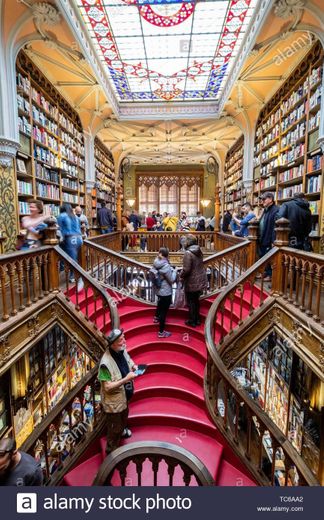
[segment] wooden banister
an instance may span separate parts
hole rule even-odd
[[[214,481],[208,470],[198,458],[187,450],[174,444],[165,442],[147,441],[141,441],[128,444],[118,448],[106,457],[104,461],[101,465],[93,483],[94,486],[100,486],[111,485],[111,481],[115,473],[119,473],[121,485],[125,485],[127,473],[127,468],[130,463],[134,463],[139,471],[137,473],[137,483],[133,485],[141,486],[141,479],[144,461],[148,459],[152,466],[152,485],[158,485],[157,479],[159,468],[159,464],[163,461],[166,463],[169,475],[172,474],[168,485],[173,486],[174,467],[179,466],[183,472],[183,482],[185,486],[190,485],[192,478],[194,483],[197,482],[199,486],[211,486],[215,485]]]
[[[230,285],[222,291],[211,307],[206,321],[205,334],[208,352],[205,382],[205,397],[210,412],[216,424],[224,434],[228,441],[260,483],[267,485],[274,485],[274,458],[276,449],[281,449],[284,454],[287,480],[289,466],[293,465],[298,473],[299,485],[319,485],[319,482],[289,441],[256,402],[251,399],[238,382],[228,371],[222,357],[224,340],[229,346],[234,329],[237,337],[249,319],[251,328],[254,318],[269,310],[267,302],[281,296],[304,312],[305,317],[320,321],[320,300],[323,296],[324,257],[286,247],[274,247],[271,251],[247,270]],[[251,451],[252,435],[258,436],[258,442],[262,444],[264,431],[269,432],[272,442],[273,456],[271,474],[267,475],[261,469],[260,451],[256,460]],[[250,291],[249,316],[243,325],[242,319],[234,325],[231,316],[231,308],[234,296],[238,299],[238,304],[242,307],[243,299],[239,297],[248,287]],[[265,289],[262,277],[267,263],[272,263],[274,274],[272,296]],[[233,395],[235,402],[240,404],[232,407],[236,416],[230,416],[228,406],[229,395]],[[247,422],[238,432],[237,426],[242,411]],[[230,318],[230,329],[228,333],[224,332],[224,315]],[[257,287],[258,274],[261,277]],[[221,408],[218,401],[224,404]],[[227,347],[226,355],[230,354]]]

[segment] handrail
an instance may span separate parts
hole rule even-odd
[[[6,321],[23,311],[48,295],[54,293],[62,292],[66,300],[72,304],[77,312],[82,312],[87,320],[91,322],[98,329],[99,320],[103,319],[105,327],[110,323],[113,328],[119,327],[119,317],[113,300],[98,282],[86,272],[69,256],[59,246],[43,246],[41,247],[0,256],[0,314],[2,321]],[[89,308],[90,299],[94,301],[95,313],[91,313]],[[60,278],[60,268],[63,272],[64,280],[63,287]],[[73,277],[77,282],[69,281]],[[73,293],[74,304],[71,299]],[[101,314],[96,312],[100,308]]]
[[[20,448],[39,460],[43,469],[45,485],[57,485],[77,461],[85,450],[98,435],[103,427],[104,419],[99,401],[99,394],[96,383],[98,367],[96,364],[67,395],[63,397],[47,415],[40,424],[35,427],[32,433]]]
[[[155,295],[153,286],[149,276],[150,266],[109,249],[91,241],[86,240],[84,243],[87,270],[102,283],[118,292],[123,292],[127,291],[128,296],[138,298],[149,303],[155,302]],[[208,288],[204,296],[209,296],[218,292],[221,288],[234,280],[243,272],[248,268],[249,258],[248,252],[251,244],[248,240],[244,240],[239,244],[235,245],[226,250],[216,253],[204,258],[203,263],[207,271],[208,281]]]
[[[281,431],[270,418],[248,394],[234,377],[228,371],[221,357],[222,353],[219,347],[225,340],[229,339],[233,331],[242,325],[243,321],[242,307],[246,304],[250,320],[271,295],[265,293],[262,275],[265,267],[269,263],[273,263],[273,271],[272,298],[279,296],[287,296],[287,271],[293,292],[295,279],[291,261],[287,263],[287,258],[301,258],[310,265],[314,256],[316,261],[323,266],[324,260],[320,255],[313,255],[288,248],[282,248],[274,247],[270,252],[252,266],[233,283],[222,291],[210,308],[206,321],[205,332],[208,353],[206,369],[205,386],[205,396],[208,408],[216,424],[224,434],[233,448],[243,459],[258,481],[266,485],[274,485],[276,464],[276,453],[281,449],[284,455],[285,486],[291,478],[289,471],[293,467],[299,478],[292,485],[319,485],[318,481],[296,450]],[[266,472],[262,455],[264,448],[264,439],[267,431],[271,440],[270,469]],[[233,310],[233,302],[237,297],[240,307],[240,314],[238,323],[234,321]],[[257,456],[251,449],[253,438],[257,440],[258,445]],[[318,276],[317,294],[321,292],[322,277]],[[304,268],[303,277],[303,295],[306,290],[306,274]],[[228,334],[224,333],[224,319],[225,315],[229,320],[227,326]],[[256,288],[256,278],[257,274],[261,274],[260,287]],[[250,290],[250,295],[248,301],[242,299],[246,290]],[[312,271],[315,274],[324,273],[322,268]],[[308,293],[312,295],[313,287],[311,279]]]
[[[158,481],[159,465],[161,461],[165,462],[168,468],[169,482],[169,486],[173,486],[175,470],[178,465],[183,473],[183,481],[185,486],[189,486],[193,477],[200,486],[211,486],[215,485],[214,480],[207,468],[197,457],[187,450],[174,444],[166,442],[148,441],[141,441],[128,444],[118,448],[106,457],[104,461],[101,465],[93,483],[98,486],[110,485],[116,471],[118,472],[122,486],[125,486],[127,475],[127,468],[130,463],[134,463],[136,467],[137,479],[137,486],[142,486],[142,477],[143,465],[147,459],[152,465],[152,485],[156,486],[159,485]],[[179,485],[178,481],[175,485]]]

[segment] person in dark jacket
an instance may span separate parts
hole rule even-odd
[[[203,263],[203,254],[200,248],[197,244],[196,238],[191,234],[186,237],[185,251],[183,259],[183,267],[179,278],[183,281],[187,301],[189,309],[189,320],[185,322],[188,325],[194,327],[201,324],[200,315],[200,301],[199,299],[201,294],[207,287],[207,275]]]
[[[153,269],[159,274],[161,281],[161,287],[157,290],[158,302],[156,312],[154,319],[154,323],[159,323],[159,329],[158,338],[166,338],[171,336],[171,333],[165,330],[165,325],[167,313],[172,301],[172,286],[177,277],[177,273],[175,269],[172,268],[169,262],[169,252],[168,248],[163,247],[159,249],[159,253],[153,264]]]
[[[0,486],[41,486],[43,483],[43,475],[40,463],[27,453],[17,450],[15,440],[10,437],[0,439]]]
[[[228,209],[223,216],[222,228],[222,232],[227,233],[230,231],[229,226],[231,222],[232,218],[232,215],[230,211]]]
[[[129,215],[129,220],[132,224],[133,222],[134,231],[137,231],[138,229],[141,225],[141,221],[136,211],[137,210],[132,210],[132,212],[130,216]]]
[[[274,192],[265,192],[261,197],[262,202],[264,210],[261,217],[259,224],[259,258],[263,257],[273,246],[275,239],[275,223],[279,209],[276,205],[274,201]],[[271,281],[272,274],[272,270],[270,264],[266,265],[264,281]]]
[[[312,229],[312,215],[309,207],[309,203],[305,198],[304,193],[295,193],[293,199],[284,203],[280,208],[276,219],[285,218],[289,220],[290,229],[289,242],[289,246],[298,249],[309,251],[311,250],[311,246],[308,237]]]
[[[102,207],[98,210],[97,215],[97,223],[101,230],[101,234],[106,234],[113,231],[113,219],[111,211],[106,207],[106,203],[102,201],[101,206]]]

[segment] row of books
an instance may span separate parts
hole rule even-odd
[[[281,131],[283,132],[285,131],[297,121],[299,120],[305,115],[306,111],[306,103],[303,103],[303,104],[294,109],[292,112],[290,112],[288,116],[281,120]]]
[[[274,175],[270,176],[266,179],[261,179],[260,182],[260,188],[261,190],[267,188],[271,187],[275,185],[276,185],[276,177],[275,175],[273,176]]]
[[[30,124],[28,119],[24,116],[19,116],[18,119],[18,127],[19,131],[29,136],[31,136],[31,124]]]
[[[287,146],[292,145],[298,140],[304,137],[305,135],[305,130],[306,126],[304,121],[303,123],[298,124],[295,129],[289,132],[281,138],[281,148],[283,148]]]
[[[35,121],[51,132],[57,136],[58,136],[58,124],[54,121],[50,119],[47,118],[44,112],[33,105],[32,110],[32,116],[34,120]]]
[[[78,182],[70,179],[68,178],[62,178],[61,182],[63,187],[66,187],[72,189],[78,190]]]
[[[64,128],[76,138],[81,142],[83,142],[83,136],[81,132],[77,129],[70,119],[66,118],[63,113],[60,113],[59,116],[58,120],[60,125]]]
[[[288,113],[294,105],[295,105],[307,94],[309,86],[308,78],[307,78],[302,85],[301,85],[290,95],[288,99],[284,100],[281,104],[281,114],[284,115]]]
[[[62,198],[64,202],[73,203],[73,204],[77,204],[79,203],[79,199],[78,195],[71,194],[66,192],[63,192],[62,194]]]
[[[318,111],[315,115],[311,116],[310,117],[308,123],[308,131],[311,131],[319,127],[320,121],[320,111]]]
[[[42,93],[38,91],[34,88],[32,88],[32,100],[36,103],[52,118],[56,121],[58,120],[59,112],[59,110],[57,106],[49,102]]]
[[[322,169],[323,161],[323,156],[319,154],[312,157],[307,160],[307,172],[309,173]]]
[[[318,86],[314,93],[310,96],[309,105],[310,110],[320,104],[321,100],[321,86]]]
[[[36,162],[35,169],[36,176],[37,178],[52,182],[59,184],[59,175],[57,171],[53,170],[51,170],[41,164]]]
[[[58,153],[59,149],[59,147],[57,139],[51,135],[47,133],[47,131],[36,126],[34,126],[33,129],[33,138],[44,145],[44,146],[48,146],[50,148],[54,151]]]
[[[300,193],[303,191],[302,188],[302,183],[289,187],[283,188],[279,188],[278,193],[278,200],[282,199],[291,198],[293,197],[295,193]]]
[[[276,124],[280,119],[280,109],[277,109],[277,111],[271,114],[267,120],[262,124],[262,127],[259,127],[258,131],[257,132],[257,139],[258,137],[258,132],[259,134],[260,138],[262,134],[264,134]],[[262,129],[262,132],[259,133],[259,130]]]
[[[17,82],[17,86],[23,90],[28,96],[30,93],[31,84],[29,78],[24,76],[20,73],[18,73],[16,78]]]
[[[51,184],[45,184],[41,182],[36,182],[36,189],[37,195],[41,197],[50,198],[55,200],[59,200],[60,198],[60,192],[59,188]]]
[[[305,145],[306,144],[302,143],[297,146],[283,153],[279,156],[279,165],[285,166],[287,164],[291,163],[305,154]]]
[[[30,112],[30,104],[26,98],[19,94],[17,94],[17,101],[18,109],[19,109],[27,113],[28,115]]]
[[[307,182],[307,189],[308,193],[316,193],[320,191],[321,183],[321,177],[320,175],[316,175],[309,178]]]
[[[58,156],[49,150],[41,147],[42,146],[35,145],[34,148],[34,155],[35,159],[40,160],[49,165],[50,166],[59,168],[60,166],[60,162]]]
[[[281,173],[279,177],[279,182],[286,182],[290,180],[298,178],[303,176],[304,172],[304,166],[302,163],[301,165],[291,168]]]
[[[263,147],[267,146],[269,142],[270,142],[279,136],[280,131],[280,127],[278,122],[272,129],[270,132],[265,135],[261,142],[262,147]]]
[[[17,181],[17,185],[18,193],[21,194],[28,195],[32,195],[33,193],[32,183],[24,181],[18,179]]]
[[[262,152],[261,156],[261,160],[262,162],[266,161],[273,156],[278,153],[279,149],[279,145],[280,144],[276,143],[266,150]]]

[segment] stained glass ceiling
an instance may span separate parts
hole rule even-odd
[[[119,102],[200,101],[206,100],[215,101],[219,99],[236,56],[239,52],[243,37],[248,29],[253,12],[259,0],[196,0],[190,2],[186,0],[74,0],[79,10],[100,59],[104,64],[113,89]]]

